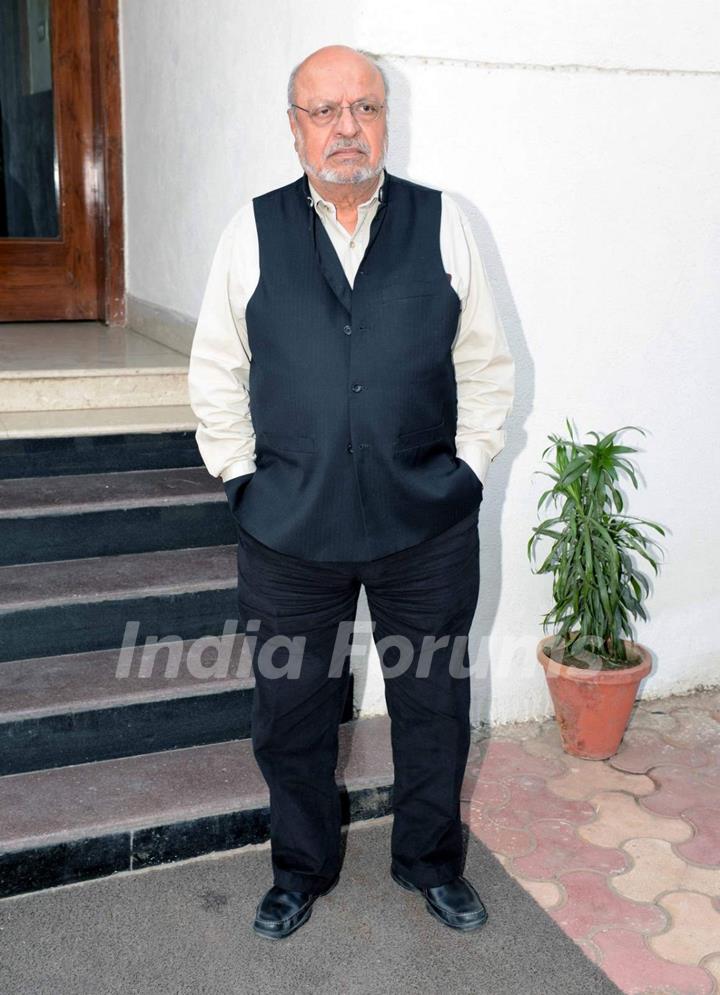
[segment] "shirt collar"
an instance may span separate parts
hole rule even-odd
[[[335,206],[332,202],[325,200],[319,193],[314,186],[308,174],[308,184],[315,209],[317,210],[319,205],[332,209],[333,213],[336,211]],[[375,201],[379,200],[379,194],[385,182],[385,169],[383,168],[378,178],[378,183],[373,193],[369,199],[357,206],[359,208],[369,208]]]

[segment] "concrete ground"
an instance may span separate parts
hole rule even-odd
[[[453,992],[482,995],[620,995],[617,989],[503,868],[482,843],[468,836],[465,872],[482,893],[490,918],[478,931],[462,933],[444,926],[427,913],[423,897],[399,887],[389,876],[391,817],[353,825],[347,835],[341,880],[332,893],[316,900],[310,920],[288,938],[276,942],[259,936],[250,929],[256,904],[271,882],[269,847],[253,847],[2,900],[0,906],[0,984],[3,995],[264,995],[331,995],[385,995],[389,992],[435,995]]]

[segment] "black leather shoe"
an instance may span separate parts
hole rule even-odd
[[[322,895],[326,895],[338,884],[339,873],[326,889],[318,893],[287,890],[276,885],[272,886],[258,904],[253,928],[258,934],[271,939],[279,939],[288,936],[306,922],[310,917],[315,900]]]
[[[488,917],[487,911],[476,890],[463,876],[457,876],[452,881],[440,885],[419,887],[404,878],[391,867],[391,877],[399,884],[408,890],[419,892],[425,896],[427,910],[442,923],[452,928],[462,930],[472,930],[481,927],[486,921]]]

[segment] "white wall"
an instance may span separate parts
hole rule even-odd
[[[128,292],[135,296],[196,318],[210,263],[221,229],[238,206],[256,194],[286,182],[300,173],[285,112],[287,74],[306,52],[339,39],[352,45],[352,29],[338,4],[314,3],[311,17],[284,0],[207,0],[179,3],[174,0],[120,0],[124,118]],[[318,32],[317,20],[325,26]]]
[[[547,478],[536,474],[550,433],[562,433],[568,415],[582,434],[638,424],[649,434],[627,433],[623,440],[639,447],[640,491],[626,488],[630,513],[667,524],[666,560],[647,606],[651,621],[639,624],[636,637],[652,649],[656,665],[642,692],[654,696],[720,682],[718,638],[712,621],[720,615],[713,554],[720,529],[720,455],[711,426],[719,419],[716,384],[719,363],[720,162],[720,19],[715,2],[533,2],[449,0],[445,5],[420,6],[407,0],[364,0],[352,15],[335,4],[233,3],[227,0],[177,5],[165,0],[122,0],[122,27],[125,131],[128,289],[132,295],[191,316],[196,316],[216,239],[228,216],[247,199],[300,175],[284,110],[286,78],[293,64],[321,45],[345,42],[380,55],[391,80],[390,171],[453,192],[471,215],[517,364],[517,394],[504,452],[491,465],[480,515],[481,591],[470,647],[478,670],[473,684],[474,719],[502,722],[551,714],[549,699],[534,651],[550,601],[550,578],[531,575],[525,548]],[[382,678],[374,655],[360,696],[364,711],[384,708]]]

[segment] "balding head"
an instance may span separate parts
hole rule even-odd
[[[389,94],[389,83],[383,70],[369,53],[343,45],[330,45],[319,49],[309,55],[293,68],[288,81],[287,94],[287,101],[292,113],[296,113],[291,104],[302,103],[302,98],[298,98],[298,89],[306,90],[314,85],[321,86],[323,79],[329,79],[330,75],[359,69],[370,76],[373,85],[379,99],[387,105]]]

